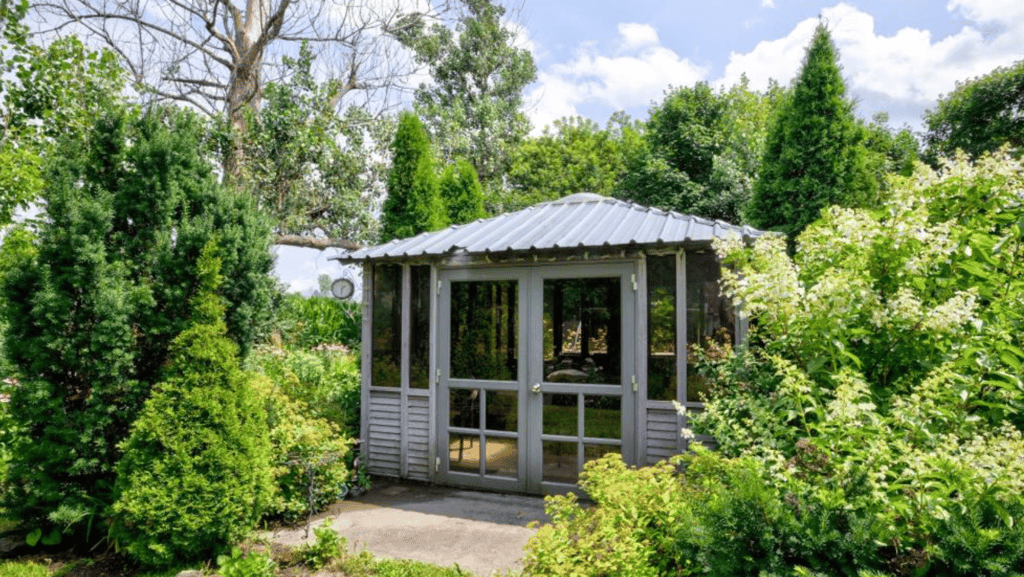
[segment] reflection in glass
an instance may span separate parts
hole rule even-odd
[[[487,430],[516,432],[518,427],[518,393],[513,391],[486,391],[486,426]]]
[[[381,387],[401,387],[401,281],[402,277],[400,265],[378,264],[373,267],[372,323],[372,335],[371,385]]]
[[[613,396],[594,396],[586,395],[584,399],[584,436],[598,438],[621,439],[621,397]]]
[[[554,435],[578,436],[578,394],[545,394],[543,410],[543,434]]]
[[[577,443],[545,441],[543,445],[543,481],[575,484],[578,480],[577,449]]]
[[[673,254],[666,256],[650,256],[646,258],[648,297],[648,340],[649,346],[647,372],[647,398],[653,400],[675,400],[677,395],[676,342],[676,258]]]
[[[513,438],[488,437],[486,439],[485,454],[487,475],[493,475],[511,477],[515,478],[518,474],[518,447],[517,440]]]
[[[449,399],[450,426],[454,427],[478,429],[480,426],[480,389],[451,389]]]
[[[430,335],[429,331],[430,313],[430,266],[411,266],[410,270],[411,274],[410,339],[409,361],[410,365],[410,388],[429,388],[429,343]]]
[[[480,459],[480,454],[479,437],[476,435],[468,435],[452,433],[449,436],[449,470],[457,472],[479,473]]]
[[[586,279],[545,279],[544,284],[544,371],[545,381],[617,384],[621,382],[621,298],[619,278],[590,278]]]
[[[705,349],[716,344],[731,343],[732,330],[735,325],[735,313],[734,308],[728,298],[721,294],[719,283],[720,271],[718,262],[714,254],[710,252],[686,254],[687,312],[687,342],[689,347],[698,346]],[[686,400],[690,402],[702,402],[708,389],[707,381],[698,374],[693,364],[695,360],[691,351],[688,356]]]
[[[451,378],[491,380],[516,380],[518,366],[517,353],[518,293],[516,281],[451,282],[451,315],[450,319],[451,341]]]

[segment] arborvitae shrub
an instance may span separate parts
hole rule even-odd
[[[129,555],[148,566],[164,566],[180,561],[209,558],[247,535],[266,508],[271,496],[270,448],[266,409],[251,383],[252,377],[240,369],[237,346],[227,338],[222,305],[214,291],[219,284],[219,262],[212,254],[212,242],[200,258],[202,288],[194,303],[193,324],[174,340],[165,378],[146,403],[126,442],[121,445],[125,455],[118,464],[112,536]]]

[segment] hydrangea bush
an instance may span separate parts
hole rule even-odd
[[[695,347],[700,372],[711,384],[703,413],[687,416],[693,431],[714,436],[720,446],[715,453],[699,448],[671,464],[633,471],[612,459],[589,463],[580,483],[596,504],[588,508],[562,497],[550,499],[551,529],[542,529],[528,546],[524,563],[527,575],[657,574],[662,575],[893,575],[1024,575],[1024,386],[1021,381],[1024,275],[1024,166],[1006,156],[989,156],[972,163],[958,157],[936,172],[920,166],[914,175],[893,181],[891,198],[878,210],[829,209],[799,237],[795,257],[788,257],[785,239],[766,235],[748,247],[735,238],[719,242],[715,249],[726,266],[722,288],[744,306],[751,319],[750,345]]]

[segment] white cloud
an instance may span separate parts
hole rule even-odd
[[[575,115],[580,104],[600,104],[616,110],[648,104],[653,100],[659,99],[669,85],[689,85],[706,78],[708,68],[699,66],[668,48],[662,46],[656,29],[648,24],[624,23],[618,25],[618,39],[611,46],[601,46],[596,43],[582,43],[570,61],[554,64],[538,73],[538,83],[528,96],[528,101],[536,103],[530,115],[537,131],[560,117]]]
[[[775,5],[773,0],[762,0],[761,3],[761,7],[770,8],[775,8]]]
[[[939,96],[953,89],[956,81],[987,73],[997,66],[1009,64],[1020,58],[1020,39],[1024,34],[1024,3],[1009,3],[996,0],[949,0],[948,10],[957,10],[971,22],[995,24],[982,30],[968,24],[955,34],[936,40],[929,31],[906,27],[889,36],[876,34],[873,16],[843,2],[822,11],[840,53],[840,62],[852,95],[866,95],[898,105],[909,105],[920,109],[932,105]],[[787,37],[759,43],[752,51],[744,54],[732,53],[723,75],[715,84],[732,85],[745,72],[753,88],[764,89],[771,77],[785,85],[796,75],[817,22],[817,18],[809,18],[796,25]]]

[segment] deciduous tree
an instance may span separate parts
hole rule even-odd
[[[299,42],[307,41],[317,47],[321,74],[336,82],[329,104],[339,104],[348,94],[382,95],[405,82],[413,64],[393,38],[408,26],[419,25],[443,12],[445,6],[425,12],[408,11],[401,0],[383,0],[369,4],[347,0],[328,0],[321,2],[302,2],[291,0],[177,0],[156,5],[143,2],[121,2],[106,0],[41,0],[31,5],[39,20],[45,23],[41,32],[62,34],[68,30],[85,34],[116,52],[136,83],[153,96],[183,103],[214,116],[225,114],[233,131],[224,166],[228,175],[237,176],[245,161],[246,112],[260,109],[267,81],[276,79],[275,65],[283,55],[297,54]]]
[[[411,29],[401,39],[416,51],[417,58],[428,67],[433,83],[420,85],[415,94],[415,108],[431,134],[440,159],[449,163],[460,157],[468,159],[473,165],[488,195],[493,196],[499,191],[509,166],[512,150],[529,132],[530,124],[523,110],[523,89],[536,78],[536,68],[530,51],[515,46],[516,34],[504,19],[506,9],[492,0],[462,0],[467,14],[457,22],[454,30],[441,24],[418,30]]]
[[[934,163],[938,156],[951,157],[958,148],[974,157],[986,152],[992,152],[1007,144],[1019,154],[1024,146],[1024,59],[1012,65],[997,68],[988,74],[962,82],[958,82],[954,92],[941,96],[935,109],[926,111],[924,118],[926,126],[925,141],[930,159]]]

